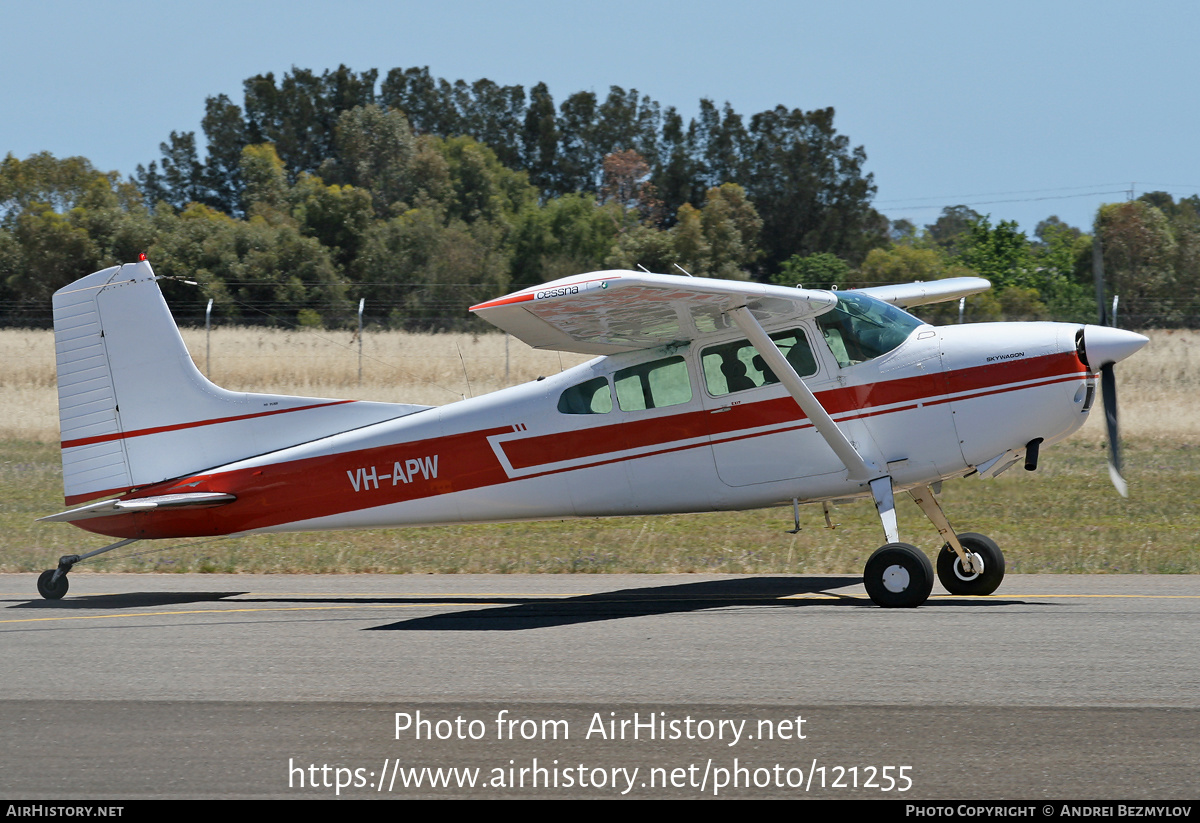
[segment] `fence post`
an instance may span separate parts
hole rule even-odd
[[[362,384],[362,368],[363,346],[363,313],[365,302],[365,298],[360,298],[358,309],[358,384],[360,388]]]
[[[214,300],[211,297],[208,301],[206,309],[206,357],[205,376],[210,378],[211,372],[210,364],[211,344],[211,312]]]

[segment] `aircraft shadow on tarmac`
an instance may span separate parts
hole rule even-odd
[[[875,609],[875,605],[864,597],[836,595],[830,591],[861,584],[863,578],[855,576],[829,576],[825,577],[757,577],[621,590],[557,599],[531,599],[509,605],[424,616],[372,628],[367,630],[432,631],[517,631],[607,620],[714,609],[765,606],[850,606]],[[785,599],[791,596],[830,593],[830,599]],[[987,605],[1001,605],[1006,601],[987,601]],[[939,601],[943,603],[961,603],[965,601]]]
[[[58,601],[34,600],[12,602],[7,608],[92,611],[163,607],[224,601],[247,604],[324,603],[450,606],[463,605],[463,610],[423,616],[365,629],[369,631],[517,631],[627,618],[716,609],[755,607],[846,606],[875,609],[870,600],[860,594],[840,595],[835,590],[862,584],[859,576],[806,576],[802,577],[750,577],[618,590],[566,597],[513,595],[389,596],[276,596],[245,591],[179,592],[136,592],[74,596]],[[1026,601],[994,598],[965,600],[941,597],[927,602],[922,609],[970,603],[972,607],[1009,605]],[[803,597],[816,594],[829,595],[821,598]]]
[[[132,608],[161,607],[184,604],[214,602],[248,593],[243,591],[230,591],[228,592],[135,592],[111,594],[72,596],[63,600],[51,601],[39,599],[14,603],[9,608],[97,610],[106,610]]]

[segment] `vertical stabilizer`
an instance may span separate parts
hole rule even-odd
[[[408,414],[426,407],[232,392],[212,384],[195,367],[148,264],[144,261],[98,271],[55,292],[53,303],[65,498],[68,504],[117,493]]]

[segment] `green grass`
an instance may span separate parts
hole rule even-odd
[[[305,572],[447,573],[645,573],[670,572],[859,574],[868,554],[885,541],[872,505],[866,501],[834,508],[835,530],[825,529],[820,506],[801,507],[801,533],[790,536],[791,508],[734,513],[262,536],[211,541],[174,541],[138,543],[78,568],[102,571],[298,573]],[[1131,498],[1121,499],[1108,481],[1103,446],[1075,440],[1044,451],[1040,470],[1032,475],[1017,466],[996,480],[964,479],[945,483],[942,505],[957,530],[987,533],[1003,547],[1009,572],[1134,573],[1200,573],[1200,504],[1200,447],[1139,440],[1126,445],[1126,472]],[[63,509],[57,447],[52,444],[7,441],[0,451],[0,572],[27,572],[50,568],[61,554],[82,552],[105,545],[106,539],[63,524],[35,523],[35,518]],[[897,499],[901,537],[933,554],[939,546],[936,532],[906,495]]]

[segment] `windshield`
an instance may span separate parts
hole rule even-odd
[[[837,292],[838,303],[833,309],[817,317],[817,322],[830,349],[841,367],[845,367],[866,361],[887,353],[902,344],[913,330],[923,324],[920,320],[890,304],[863,294],[851,292]]]

